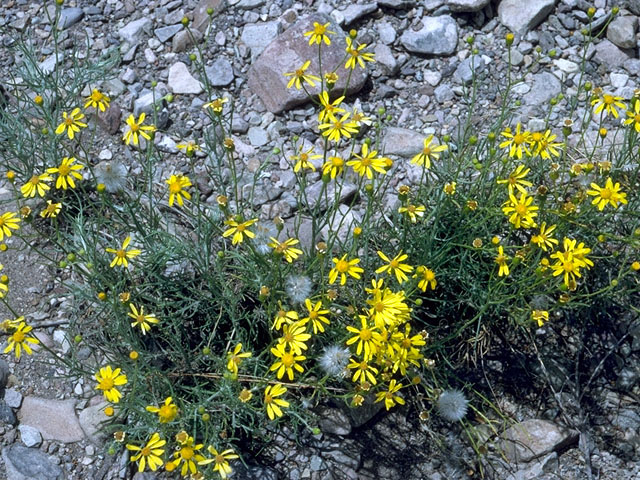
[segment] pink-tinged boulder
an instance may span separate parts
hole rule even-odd
[[[28,396],[24,398],[21,408],[18,413],[18,418],[21,425],[26,425],[36,428],[41,434],[43,439],[48,440],[53,440],[65,443],[71,443],[83,440],[85,436],[75,413],[75,400],[58,400]]]
[[[344,31],[329,17],[321,14],[313,14],[302,18],[290,28],[281,34],[267,46],[250,68],[248,78],[249,87],[262,101],[269,111],[276,114],[307,102],[307,95],[303,89],[298,90],[294,87],[288,89],[287,85],[291,77],[285,77],[284,72],[293,72],[301,67],[308,59],[312,62],[306,72],[319,77],[318,52],[318,44],[309,45],[309,37],[304,37],[304,33],[313,30],[314,21],[323,24],[330,23],[329,30],[337,33],[330,35],[331,45],[322,44],[322,71],[327,72],[332,71],[338,67],[337,72],[339,79],[334,88],[334,92],[343,92],[350,72],[344,68],[346,43]],[[355,93],[363,87],[367,77],[366,71],[358,67],[351,74],[347,96]],[[313,95],[320,93],[320,84],[316,82],[316,88],[306,88]],[[372,51],[369,47],[364,51]]]

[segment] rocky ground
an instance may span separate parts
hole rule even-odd
[[[206,35],[210,40],[199,44],[209,84],[235,101],[234,139],[248,179],[268,161],[253,201],[264,217],[290,217],[295,206],[294,181],[290,166],[269,154],[295,133],[314,144],[318,136],[311,110],[296,91],[288,90],[282,72],[296,70],[310,54],[300,35],[314,21],[331,21],[337,34],[355,27],[377,57],[368,75],[360,72],[351,80],[360,110],[373,115],[383,105],[390,116],[383,141],[386,154],[405,159],[421,148],[425,134],[455,133],[475,67],[479,82],[477,108],[471,124],[480,126],[500,108],[500,93],[506,84],[507,56],[503,38],[509,30],[517,34],[511,54],[514,76],[523,78],[514,88],[521,103],[516,118],[526,124],[545,118],[551,98],[565,94],[549,117],[558,130],[569,113],[566,99],[576,92],[583,55],[581,29],[589,24],[588,7],[596,7],[592,28],[601,35],[584,56],[585,79],[623,98],[632,98],[640,71],[637,28],[640,4],[634,0],[615,2],[622,10],[605,29],[613,5],[606,0],[527,0],[382,0],[366,3],[332,1],[198,0],[65,0],[63,8],[61,43],[67,54],[88,42],[88,55],[97,57],[116,47],[122,55],[113,77],[100,85],[113,99],[113,107],[100,120],[96,162],[120,162],[134,175],[141,167],[121,142],[122,119],[130,113],[153,112],[152,80],[158,81],[155,98],[171,93],[174,101],[159,105],[157,144],[168,155],[157,179],[187,168],[175,145],[186,139],[200,139],[208,121],[201,108],[208,100],[189,54],[197,52],[180,21],[187,15],[198,38]],[[294,441],[286,431],[248,467],[238,466],[235,478],[328,479],[456,479],[460,478],[531,479],[640,479],[639,367],[640,329],[630,318],[608,341],[602,354],[616,357],[612,376],[589,383],[589,403],[567,381],[566,364],[542,375],[549,383],[516,391],[495,386],[500,406],[511,422],[501,423],[502,439],[492,439],[482,462],[470,447],[464,431],[435,418],[425,421],[401,411],[354,420],[335,407],[323,412],[322,434]],[[104,417],[90,379],[69,378],[64,368],[42,353],[16,361],[0,362],[0,387],[7,384],[0,406],[0,479],[131,479],[126,455],[112,456],[105,453],[107,442],[95,428]],[[42,342],[60,355],[67,355],[70,345],[64,329],[71,302],[64,298],[57,272],[46,271],[25,251],[9,250],[1,261],[11,279],[11,304],[32,321]],[[8,78],[20,59],[10,49],[19,35],[27,35],[38,47],[51,39],[51,28],[42,0],[4,0],[0,6],[0,78]],[[69,60],[42,49],[41,66],[47,72]],[[397,167],[393,182],[415,183],[420,179],[411,168]],[[214,201],[214,185],[198,182],[201,194]],[[342,44],[336,40],[329,55],[341,60]],[[476,56],[464,40],[473,34]],[[133,476],[139,480],[165,477],[147,474]],[[579,107],[571,117],[576,123],[582,114]],[[207,7],[215,10],[210,28]],[[506,375],[509,364],[496,367]],[[8,199],[8,186],[0,195]],[[555,49],[554,58],[543,54]]]

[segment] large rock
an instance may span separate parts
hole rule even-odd
[[[269,21],[271,22],[266,22],[250,24],[246,24],[243,29],[241,36],[242,42],[251,49],[252,60],[257,58],[272,41],[277,38],[281,31],[282,27],[280,22],[276,21]]]
[[[284,72],[293,72],[304,64],[307,60],[312,60],[307,73],[318,75],[319,71],[318,60],[318,45],[309,45],[307,38],[303,36],[305,32],[312,30],[314,21],[322,24],[330,23],[329,30],[336,32],[331,38],[331,46],[322,45],[322,66],[324,72],[332,71],[337,68],[338,80],[334,91],[341,92],[345,87],[348,74],[344,67],[345,34],[331,18],[321,14],[313,14],[299,20],[298,22],[276,38],[272,43],[268,45],[250,68],[248,78],[249,87],[262,101],[268,110],[274,113],[278,113],[306,102],[308,98],[304,90],[286,89],[290,78],[284,76]],[[352,73],[347,94],[352,94],[362,89],[367,77],[367,72],[357,67]],[[316,88],[306,88],[313,95],[320,93],[320,86],[316,82]]]
[[[515,462],[526,462],[543,456],[566,447],[577,441],[578,437],[578,433],[574,431],[564,429],[548,421],[539,419],[530,419],[512,426],[505,431],[502,436],[501,448],[509,459]]]
[[[420,152],[423,149],[425,137],[427,136],[413,130],[396,127],[387,128],[382,142],[383,150],[385,155],[395,155],[407,158],[411,158]]]
[[[445,4],[454,12],[472,12],[477,11],[483,8],[488,4],[490,0],[446,0]]]
[[[214,15],[221,9],[223,4],[223,0],[201,0],[196,8],[194,12],[193,21],[193,27],[203,33],[206,29],[209,24],[210,18],[208,13],[208,9],[213,9]]]
[[[636,48],[636,39],[635,37],[638,26],[638,17],[633,16],[616,17],[609,25],[607,29],[607,37],[612,43],[621,48],[626,49]]]
[[[531,84],[531,89],[523,98],[525,104],[530,105],[539,105],[549,101],[550,100],[561,92],[561,84],[557,77],[548,72],[542,72],[534,75]]]
[[[130,22],[124,27],[119,30],[118,33],[121,39],[131,45],[139,42],[144,34],[146,33],[150,34],[152,26],[152,21],[146,17]]]
[[[56,400],[29,396],[24,398],[21,408],[17,414],[21,424],[31,426],[37,429],[45,440],[54,440],[65,443],[71,443],[80,441],[84,439],[84,434],[76,416],[74,408],[75,400]]]
[[[5,464],[6,474],[6,478],[12,480],[63,480],[64,476],[61,468],[53,462],[49,456],[34,448],[28,448],[17,444],[2,449],[2,456]]]
[[[100,403],[90,406],[82,410],[79,414],[79,422],[82,429],[88,438],[95,444],[100,444],[106,439],[106,435],[100,428],[102,423],[110,419],[105,415],[104,410],[108,405],[105,401],[100,401]]]
[[[191,75],[185,63],[178,62],[170,67],[168,77],[168,87],[173,93],[180,94],[198,94],[202,92],[203,88],[202,84]]]
[[[619,48],[606,38],[596,45],[594,59],[599,63],[610,69],[617,68],[623,65],[628,60],[633,57],[633,51],[626,51]]]
[[[217,58],[212,65],[205,68],[205,72],[210,85],[217,87],[229,85],[234,79],[233,67],[229,61],[225,58]]]
[[[74,8],[68,8],[62,9],[58,23],[57,28],[61,30],[68,28],[77,23],[84,17],[84,12],[82,8],[72,7]]]
[[[458,27],[456,22],[449,14],[436,17],[424,16],[421,22],[421,28],[418,30],[409,29],[404,32],[400,39],[401,42],[406,49],[411,52],[430,55],[449,55],[455,52],[458,40]]]
[[[502,24],[514,32],[523,34],[534,28],[544,20],[553,10],[555,6],[555,0],[502,0],[498,8],[499,17]]]

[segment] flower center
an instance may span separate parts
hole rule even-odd
[[[422,153],[427,156],[431,154],[431,150],[429,146],[423,148]]]
[[[63,164],[58,168],[58,172],[60,176],[65,176],[69,174],[71,170],[71,169],[68,165],[64,164]]]
[[[379,301],[377,302],[376,302],[374,306],[374,310],[377,312],[381,312],[385,310],[384,309],[385,307],[383,302]]]
[[[33,175],[29,181],[32,185],[38,185],[38,184],[40,181],[39,176],[35,175]]]
[[[608,94],[606,94],[603,96],[603,100],[605,104],[609,105],[613,104],[615,100],[613,96]]]
[[[238,232],[242,233],[246,229],[246,225],[242,224],[239,224],[236,228]]]
[[[516,211],[518,215],[523,216],[527,214],[527,209],[526,205],[520,204],[518,204],[515,208]]]
[[[565,272],[572,272],[574,269],[573,262],[571,261],[565,261],[563,264],[563,268]]]
[[[608,188],[604,188],[600,190],[600,197],[606,200],[610,199],[612,197],[612,193],[610,189]]]
[[[132,132],[137,132],[139,129],[140,128],[138,124],[134,123],[135,124],[130,125],[130,128]]]
[[[194,451],[193,448],[189,447],[182,447],[180,451],[180,456],[186,460],[190,460],[194,455]]]
[[[215,456],[215,463],[218,464],[222,464],[226,463],[226,459],[221,455],[219,454]]]
[[[147,457],[145,456],[149,456],[151,453],[151,449],[149,447],[145,446],[141,451],[141,455]]]
[[[520,134],[516,134],[513,138],[513,142],[517,145],[524,143],[525,139],[524,135]]]
[[[396,259],[392,259],[394,260],[391,260],[390,264],[389,264],[392,269],[395,269],[399,267],[399,261]]]
[[[17,343],[19,343],[23,342],[25,338],[25,334],[21,331],[16,331],[12,336],[13,340]]]
[[[100,383],[100,388],[103,390],[109,390],[113,388],[114,386],[114,382],[112,378],[103,378],[101,382]]]
[[[74,121],[73,117],[69,117],[65,118],[64,122],[66,126],[70,126],[73,125]]]
[[[345,273],[348,271],[349,267],[349,265],[347,261],[343,260],[339,260],[336,266],[337,271],[341,273]]]
[[[361,330],[359,334],[360,339],[364,341],[369,341],[372,337],[372,333],[370,329],[366,328],[365,328]]]
[[[170,417],[172,414],[172,410],[170,406],[168,405],[163,405],[160,409],[158,413],[160,417]]]
[[[119,249],[116,253],[116,257],[121,259],[126,257],[126,251],[123,249]]]
[[[181,185],[177,182],[173,182],[169,187],[170,193],[175,194],[176,194],[182,190],[182,189]]]
[[[289,352],[284,354],[281,359],[282,363],[286,368],[290,368],[294,363],[295,362],[293,354]]]

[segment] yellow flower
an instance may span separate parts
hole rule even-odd
[[[304,343],[311,338],[311,335],[307,333],[303,322],[296,322],[291,324],[285,324],[283,327],[283,336],[278,341],[278,343],[293,350],[296,355],[300,355],[303,350],[307,350],[308,346]]]
[[[251,400],[252,396],[253,398],[253,393],[249,390],[245,388],[243,388],[240,393],[238,397],[239,399],[242,403],[246,403]]]
[[[322,135],[328,138],[330,141],[339,142],[342,137],[351,138],[351,135],[358,132],[358,124],[352,121],[349,121],[350,113],[346,112],[340,119],[334,118],[325,123],[322,123],[318,125],[319,130],[323,131]]]
[[[47,169],[47,173],[52,174],[58,174],[56,182],[56,189],[67,189],[67,184],[71,189],[75,188],[75,183],[74,178],[78,180],[83,179],[82,174],[78,172],[84,168],[82,164],[74,164],[77,160],[73,157],[64,157],[59,166]]]
[[[178,414],[178,409],[177,405],[173,403],[172,397],[167,397],[164,402],[164,404],[159,407],[153,406],[147,406],[146,410],[152,413],[156,413],[159,418],[159,423],[168,423],[174,420]]]
[[[37,338],[33,337],[27,336],[32,329],[32,327],[27,325],[24,321],[19,321],[24,319],[24,317],[20,317],[15,320],[20,322],[17,326],[12,334],[7,337],[8,344],[3,353],[8,353],[15,350],[15,358],[19,360],[23,349],[28,355],[32,355],[32,350],[29,344],[39,344],[40,342]]]
[[[504,141],[498,146],[501,148],[507,148],[509,151],[509,157],[513,158],[514,157],[521,159],[524,151],[528,156],[532,155],[527,146],[527,142],[529,138],[529,132],[525,131],[521,133],[521,125],[519,122],[516,127],[516,133],[512,133],[510,128],[507,128],[500,134],[508,139]]]
[[[255,234],[247,229],[252,225],[257,222],[257,219],[253,219],[240,223],[235,220],[231,218],[223,222],[230,227],[232,227],[228,229],[221,235],[226,238],[233,235],[232,244],[235,245],[244,241],[245,234],[248,238],[255,238]]]
[[[495,263],[499,264],[499,270],[498,275],[499,277],[504,276],[508,276],[510,272],[509,271],[509,267],[507,263],[509,257],[504,254],[503,246],[501,244],[498,248],[498,254],[495,258]]]
[[[382,291],[376,291],[371,299],[367,299],[366,303],[371,306],[368,312],[370,317],[378,328],[382,329],[387,325],[395,325],[407,319],[411,311],[408,307],[405,302],[404,292],[393,292],[387,288]]]
[[[361,176],[365,176],[369,179],[373,179],[373,171],[383,174],[385,174],[386,159],[381,157],[377,157],[378,152],[374,150],[369,152],[369,147],[367,143],[363,143],[361,154],[354,154],[355,160],[348,161],[346,165],[352,167],[357,174]]]
[[[612,179],[608,177],[605,183],[605,186],[601,188],[595,183],[590,184],[592,190],[587,190],[587,194],[595,197],[592,202],[593,205],[596,205],[601,212],[608,203],[613,207],[617,208],[619,204],[627,204],[626,193],[620,191],[620,183],[616,182],[614,186]]]
[[[180,150],[184,150],[185,154],[189,157],[193,156],[193,154],[197,151],[201,150],[201,149],[200,145],[196,144],[193,140],[190,140],[185,143],[181,143],[176,145],[176,147]]]
[[[536,226],[534,218],[538,215],[536,212],[539,208],[538,206],[532,205],[533,197],[529,196],[525,193],[521,193],[518,200],[513,194],[509,195],[509,200],[502,209],[505,215],[509,216],[509,222],[514,224],[515,228],[520,228],[521,226],[525,228],[532,228]]]
[[[43,210],[40,212],[40,216],[44,218],[54,218],[57,216],[61,209],[62,203],[52,203],[52,201],[51,200],[47,200],[47,207]]]
[[[626,113],[627,119],[623,121],[624,125],[633,125],[637,133],[640,133],[640,102],[637,98],[632,104],[634,104],[634,108],[633,112],[627,109]]]
[[[533,321],[537,322],[538,326],[541,327],[549,320],[549,313],[548,311],[540,310],[533,310],[531,313],[531,317]]]
[[[227,449],[223,451],[219,452],[212,446],[208,446],[207,450],[214,457],[200,462],[199,465],[207,465],[214,462],[213,471],[218,473],[223,480],[227,479],[228,477],[233,471],[229,464],[229,460],[240,458],[232,449]]]
[[[175,200],[178,204],[181,208],[184,204],[183,197],[189,201],[191,198],[191,194],[185,190],[192,185],[190,179],[186,176],[180,174],[178,175],[171,175],[169,179],[166,180],[169,190],[169,206],[173,206]]]
[[[359,315],[361,325],[361,329],[351,326],[346,326],[347,331],[356,334],[345,342],[347,345],[351,345],[357,342],[356,349],[357,355],[362,355],[365,361],[372,359],[379,349],[381,337],[376,326],[369,327],[368,322],[368,317],[364,315]]]
[[[303,253],[303,251],[293,246],[299,244],[299,240],[291,238],[284,241],[285,242],[279,242],[275,237],[270,237],[271,243],[266,244],[271,248],[273,248],[274,252],[278,255],[283,255],[285,259],[288,263],[292,263],[296,259]]]
[[[544,133],[540,132],[534,132],[530,134],[528,141],[530,143],[533,156],[539,156],[544,159],[550,159],[552,155],[556,157],[560,157],[560,152],[556,149],[565,145],[561,142],[553,142],[558,137],[554,134],[552,134],[550,130],[546,130]]]
[[[378,375],[378,370],[370,365],[369,362],[365,361],[358,362],[350,358],[348,367],[346,368],[354,370],[354,373],[352,377],[352,381],[355,382],[360,381],[360,383],[368,382],[373,385],[377,384],[375,375]]]
[[[323,323],[327,325],[330,323],[328,319],[325,315],[329,315],[330,311],[326,309],[322,309],[322,301],[319,301],[314,304],[312,304],[311,300],[307,298],[304,302],[308,312],[308,316],[301,319],[301,323],[305,324],[307,322],[311,321],[312,326],[314,334],[325,331]]]
[[[102,391],[107,401],[114,403],[118,403],[122,396],[121,392],[116,387],[124,385],[127,383],[127,379],[126,375],[122,374],[120,367],[113,370],[110,365],[101,368],[95,375],[95,379],[99,384],[94,388]]]
[[[409,217],[410,221],[413,223],[417,223],[418,217],[421,219],[426,211],[426,207],[423,205],[417,205],[409,204],[405,207],[400,207],[398,210],[399,213],[404,214]]]
[[[329,175],[333,180],[338,174],[342,173],[344,166],[344,161],[341,157],[335,156],[329,156],[327,162],[323,165],[322,170],[323,175]]]
[[[252,356],[252,352],[242,352],[242,343],[238,343],[234,348],[233,351],[227,353],[227,368],[234,376],[234,377],[238,375],[238,368],[244,358],[248,358]]]
[[[176,439],[181,446],[175,451],[174,456],[175,459],[166,465],[172,464],[167,468],[172,470],[178,467],[182,462],[181,473],[182,477],[186,476],[188,471],[192,475],[194,475],[198,472],[197,463],[207,460],[198,451],[202,449],[204,445],[202,444],[198,444],[194,445],[194,438],[183,431],[176,435]]]
[[[302,373],[304,369],[298,362],[306,360],[306,357],[301,355],[296,355],[294,351],[292,350],[287,351],[284,344],[278,344],[269,350],[278,360],[270,367],[270,371],[276,371],[276,377],[281,380],[285,373],[287,374],[289,380],[293,382],[294,376],[294,370],[300,373]]]
[[[329,94],[327,91],[323,91],[319,96],[320,104],[321,102],[322,108],[318,115],[318,122],[320,123],[324,121],[328,122],[334,120],[337,113],[344,113],[347,111],[344,109],[339,107],[340,103],[344,100],[345,96],[341,96],[337,98],[332,102],[330,100]]]
[[[576,245],[577,240],[564,237],[563,243],[563,251],[558,251],[550,256],[557,261],[551,267],[553,271],[553,276],[558,276],[563,275],[564,284],[568,287],[575,285],[576,279],[581,277],[580,268],[588,268],[594,265],[592,261],[585,256],[591,252],[591,249],[587,248],[582,242]]]
[[[38,175],[33,175],[27,183],[21,187],[21,192],[24,198],[32,197],[31,198],[35,197],[36,193],[41,197],[44,197],[47,191],[50,190],[50,186],[45,183],[53,180],[50,176],[45,173]]]
[[[556,225],[552,225],[547,228],[546,226],[546,222],[543,222],[540,226],[540,230],[538,234],[534,234],[531,238],[531,242],[535,244],[539,247],[546,252],[548,247],[553,250],[554,246],[558,244],[558,240],[552,237],[552,232],[556,229]]]
[[[210,108],[214,113],[218,114],[222,113],[224,104],[228,102],[228,98],[216,98],[210,102],[206,103],[203,105],[203,109],[205,109]]]
[[[130,458],[130,462],[138,462],[138,472],[142,472],[145,470],[145,466],[149,466],[150,470],[155,471],[165,463],[160,457],[165,451],[162,447],[166,444],[166,440],[161,440],[159,433],[155,432],[144,447],[136,446],[138,445],[127,444],[126,447],[129,451],[139,452]]]
[[[135,320],[131,324],[132,328],[133,327],[139,326],[144,336],[151,328],[151,324],[155,324],[159,323],[159,319],[153,314],[144,314],[144,306],[140,306],[139,311],[133,303],[129,304],[131,312],[127,315]]]
[[[272,420],[283,415],[281,408],[285,408],[289,407],[289,402],[279,398],[276,398],[287,392],[287,388],[280,384],[274,384],[276,385],[266,387],[264,394],[264,401],[269,419]]]
[[[330,23],[322,24],[317,23],[319,22],[314,22],[313,30],[303,33],[305,37],[309,36],[309,45],[312,45],[316,43],[320,46],[323,41],[327,45],[331,44],[328,34],[335,34],[335,32],[328,30]]]
[[[323,157],[318,154],[313,154],[313,146],[306,151],[303,150],[303,145],[300,144],[298,154],[290,157],[291,161],[295,162],[294,167],[294,172],[298,172],[302,169],[308,169],[316,172],[316,167],[312,164],[310,160],[315,160]]]
[[[365,65],[364,61],[374,62],[374,54],[369,52],[361,52],[368,45],[364,44],[360,44],[355,49],[352,40],[350,37],[346,37],[346,52],[349,57],[345,65],[345,69],[355,69],[357,63],[360,67],[364,69]]]
[[[92,92],[85,100],[85,109],[92,107],[97,110],[104,112],[109,106],[110,102],[110,98],[105,95],[98,90],[94,88]]]
[[[530,187],[534,184],[524,179],[530,171],[530,168],[525,168],[525,166],[521,164],[511,173],[507,179],[498,179],[497,182],[499,184],[506,184],[508,189],[509,195],[513,195],[515,189],[524,194],[528,193],[527,192],[526,187]]]
[[[294,71],[295,72],[284,73],[284,76],[292,77],[287,85],[287,88],[291,88],[295,84],[296,89],[300,90],[302,86],[301,82],[304,81],[312,87],[316,86],[315,81],[320,82],[321,81],[320,77],[313,75],[305,73],[311,62],[308,59],[302,66]]]
[[[279,301],[279,306],[280,308],[276,315],[272,328],[278,330],[285,324],[290,324],[297,321],[299,318],[297,312],[293,311],[285,311]]]
[[[384,401],[386,410],[390,410],[394,405],[399,404],[404,405],[405,403],[404,399],[396,393],[404,386],[401,383],[397,384],[395,379],[392,379],[389,384],[387,391],[377,392],[376,397],[375,403],[379,402]]]
[[[137,122],[133,114],[132,114],[127,118],[126,122],[129,127],[122,138],[126,145],[130,145],[132,142],[135,146],[139,145],[139,141],[138,134],[147,140],[151,140],[151,136],[146,132],[155,132],[156,128],[152,125],[147,126],[142,124],[146,118],[146,114],[144,112],[139,115]]]
[[[444,193],[448,195],[454,195],[456,191],[456,182],[452,182],[445,184],[445,185],[443,189]]]
[[[332,260],[335,265],[329,272],[329,283],[332,284],[336,282],[338,276],[341,276],[340,285],[345,285],[347,278],[347,274],[357,279],[360,279],[360,275],[364,270],[356,265],[361,261],[357,258],[350,260],[346,259],[347,255],[345,254],[340,259],[336,258]]]
[[[406,273],[409,273],[413,271],[413,267],[408,264],[401,263],[408,258],[408,254],[403,254],[401,250],[393,259],[389,259],[383,252],[377,251],[378,256],[388,264],[384,265],[376,270],[375,273],[385,273],[389,275],[395,274],[396,279],[400,284],[408,280]]]
[[[591,105],[595,106],[594,113],[597,115],[604,111],[606,116],[610,113],[614,118],[618,118],[619,115],[616,107],[626,110],[625,104],[621,102],[623,98],[618,96],[614,96],[610,94],[601,94],[596,98],[591,101]]]
[[[87,124],[82,122],[85,117],[81,112],[79,108],[75,108],[69,115],[66,111],[62,113],[63,119],[62,123],[60,123],[55,131],[57,135],[63,134],[66,129],[69,139],[73,140],[75,133],[80,132],[80,128],[84,128],[87,127]]]
[[[112,268],[116,266],[122,266],[126,268],[128,267],[128,259],[131,259],[141,254],[141,250],[137,249],[126,250],[131,240],[131,236],[127,236],[124,241],[120,249],[106,248],[106,252],[115,254],[114,258],[110,265]]]
[[[416,272],[414,276],[420,279],[418,285],[421,291],[426,292],[428,285],[433,291],[437,285],[436,277],[434,272],[425,266],[421,265],[417,267]]]
[[[439,153],[444,151],[448,149],[448,145],[437,145],[433,146],[431,145],[435,136],[429,135],[424,141],[422,151],[416,155],[412,158],[411,163],[424,167],[425,169],[429,169],[431,165],[431,160],[439,160]]]

